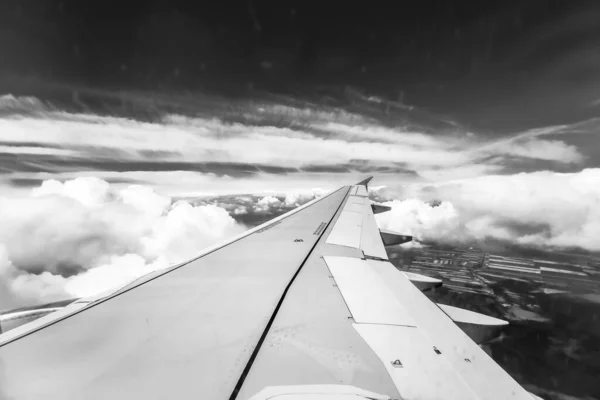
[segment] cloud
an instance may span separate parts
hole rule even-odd
[[[17,301],[16,297],[13,292],[10,284],[13,272],[13,268],[12,263],[8,257],[6,249],[4,245],[0,244],[0,311],[16,307],[20,304]]]
[[[248,211],[246,207],[244,206],[237,206],[233,211],[234,214],[237,215],[243,215],[248,213]]]
[[[458,212],[451,202],[443,202],[437,206],[433,206],[419,199],[408,199],[402,201],[398,200],[382,203],[392,208],[389,212],[376,215],[380,228],[389,229],[406,235],[410,235],[418,241],[456,242],[465,239],[465,235]]]
[[[161,195],[151,188],[143,185],[130,185],[119,191],[120,200],[125,204],[133,206],[134,208],[152,216],[159,216],[164,213],[167,208],[171,205],[171,199],[167,196]]]
[[[531,139],[509,142],[495,148],[495,153],[534,159],[556,161],[564,163],[580,163],[584,160],[584,156],[579,152],[576,146],[568,144],[562,141],[554,140],[547,140],[532,138]]]
[[[0,272],[3,283],[0,290],[11,294],[13,303],[48,301],[71,296],[87,296],[123,284],[144,273],[189,259],[200,253],[203,248],[243,231],[245,227],[237,223],[224,209],[214,205],[193,205],[185,201],[172,202],[171,198],[158,194],[150,188],[136,185],[118,189],[97,178],[80,178],[67,182],[45,181],[28,195],[18,198],[0,197]]]
[[[507,176],[486,176],[441,183],[407,186],[400,192],[380,190],[378,195],[388,197],[402,196],[408,199],[404,201],[392,201],[384,204],[392,206],[392,211],[377,216],[383,226],[405,233],[411,233],[423,240],[437,240],[454,241],[468,239],[484,240],[490,238],[504,240],[515,244],[553,247],[557,248],[576,247],[591,251],[600,251],[600,199],[600,169],[585,169],[576,173],[558,173],[547,171],[524,173]],[[429,205],[430,200],[442,200],[438,207]]]
[[[34,97],[28,96],[14,96],[10,94],[0,95],[0,112],[15,112],[20,113],[49,111],[50,109],[45,103],[38,99]]]
[[[249,104],[239,110],[238,119],[228,115],[217,118],[206,118],[177,115],[164,115],[161,120],[151,123],[122,118],[84,114],[73,114],[50,109],[41,114],[9,115],[0,119],[0,142],[7,153],[27,156],[26,161],[13,168],[17,179],[31,179],[31,165],[50,172],[44,179],[65,179],[59,174],[70,171],[89,171],[100,176],[119,171],[125,175],[154,171],[163,172],[176,170],[213,172],[220,176],[257,175],[262,171],[285,175],[279,179],[286,179],[296,174],[308,175],[302,169],[319,168],[324,171],[346,166],[343,172],[348,177],[368,159],[368,167],[376,171],[382,168],[401,168],[414,173],[414,179],[441,180],[471,177],[500,172],[517,157],[529,160],[546,160],[553,163],[579,165],[586,160],[583,150],[571,143],[569,133],[581,124],[554,126],[519,132],[499,139],[466,131],[459,127],[451,134],[431,133],[431,130],[415,131],[401,126],[382,126],[378,121],[333,108],[323,111],[313,108],[261,104],[258,108]],[[300,124],[292,124],[297,117],[302,120]],[[557,135],[564,135],[565,140],[557,140]],[[28,108],[31,100],[23,100]]]
[[[297,191],[289,192],[285,194],[284,204],[289,207],[295,207],[303,204],[316,198],[320,197],[324,195],[325,191],[321,189],[313,189],[309,191]]]
[[[194,206],[185,201],[179,201],[172,205],[168,212],[160,218],[153,220],[151,233],[141,238],[141,242],[144,246],[143,253],[153,257],[165,256],[170,262],[180,262],[191,258],[200,253],[203,248],[235,233],[241,233],[243,227],[239,226],[226,210],[214,205],[208,205]]]
[[[107,263],[91,269],[81,274],[68,279],[64,286],[64,290],[71,296],[81,297],[100,292],[100,288],[112,289],[120,286],[150,272],[157,270],[166,268],[169,264],[165,257],[158,257],[154,262],[150,263],[138,254],[127,254],[120,256],[111,256]]]
[[[28,146],[10,146],[0,145],[0,154],[8,154],[31,155],[51,155],[59,157],[72,156],[77,156],[79,153],[73,150],[63,149],[51,147],[39,147],[34,145]]]
[[[62,183],[56,180],[48,180],[43,182],[39,188],[35,188],[32,192],[33,196],[38,197],[53,195],[68,197],[78,201],[86,206],[95,206],[104,203],[107,199],[109,191],[109,184],[101,179],[91,177],[86,178],[77,178],[73,180]]]
[[[280,209],[284,204],[277,197],[271,196],[265,196],[258,200],[258,201],[253,208],[254,212],[269,212]]]
[[[314,188],[310,190],[300,190],[276,193],[277,197],[272,195],[264,196],[257,201],[253,208],[255,212],[267,212],[284,209],[287,210],[297,207],[314,199],[323,196],[327,191],[318,188]]]
[[[281,204],[281,201],[277,198],[273,196],[266,196],[262,198],[257,202],[258,207],[259,206],[277,206]]]

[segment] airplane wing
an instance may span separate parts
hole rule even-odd
[[[419,399],[427,400],[470,399],[531,399],[530,395],[466,335],[450,317],[451,310],[438,307],[418,289],[438,284],[435,280],[401,273],[388,260],[384,245],[409,240],[388,231],[379,232],[372,212],[383,210],[370,204],[366,182],[344,187],[251,230],[222,245],[215,246],[193,260],[144,277],[107,296],[76,303],[36,321],[0,335],[0,399],[211,399],[222,400]]]

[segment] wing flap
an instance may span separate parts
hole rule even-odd
[[[506,399],[530,399],[529,394],[464,333],[438,306],[425,297],[417,287],[413,285],[405,275],[388,262],[371,260],[366,260],[375,273],[379,275],[386,286],[394,293],[396,300],[401,304],[410,305],[408,309],[410,314],[416,323],[419,333],[432,348],[436,354],[442,356],[446,363],[451,366],[453,370],[469,390],[463,393],[475,393],[480,398],[501,400]],[[450,389],[455,387],[450,374],[446,375],[445,369],[437,369],[433,363],[429,375],[431,379],[435,378],[435,383],[441,387],[447,384]]]
[[[324,256],[324,259],[356,323],[369,323],[410,326],[415,327],[415,323],[403,305],[396,301],[394,294],[382,281],[380,276],[376,274],[366,261],[357,258]]]

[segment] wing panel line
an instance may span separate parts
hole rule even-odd
[[[279,301],[276,306],[271,317],[268,322],[247,363],[232,393],[229,398],[229,400],[235,400],[242,387],[245,380],[260,350],[281,307],[290,288],[299,274],[308,259],[322,238],[324,233],[338,214],[341,208],[346,202],[350,188],[348,188],[345,197],[331,217],[326,226],[319,235],[318,239],[312,247],[292,277],[290,281],[284,290]]]

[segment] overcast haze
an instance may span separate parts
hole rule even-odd
[[[600,143],[598,136],[600,105],[600,9],[595,2],[539,1],[506,1],[490,7],[476,2],[429,1],[403,2],[395,5],[295,2],[226,2],[202,6],[173,2],[89,2],[48,0],[36,2],[5,1],[0,7],[0,280],[0,309],[97,293],[156,269],[185,260],[207,247],[338,187],[374,175],[371,197],[392,206],[392,212],[377,217],[381,226],[414,235],[417,242],[482,243],[491,240],[517,246],[600,253]]]

